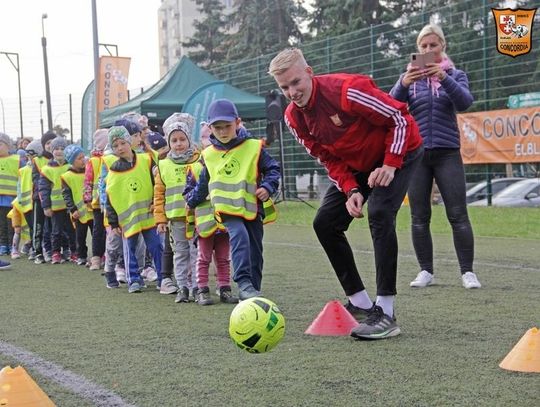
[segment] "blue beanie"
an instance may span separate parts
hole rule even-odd
[[[64,155],[66,160],[69,164],[73,164],[73,163],[80,153],[84,153],[83,152],[82,148],[78,145],[74,144],[71,144],[66,147],[64,151]]]
[[[114,122],[114,126],[121,126],[125,127],[128,131],[130,136],[142,131],[142,127],[137,123],[128,119],[122,118],[123,119],[119,119]]]

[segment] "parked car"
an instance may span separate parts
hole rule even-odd
[[[540,178],[530,178],[514,183],[498,193],[492,198],[492,205],[500,207],[540,207]],[[487,206],[487,199],[472,202],[470,206]]]
[[[467,204],[483,199],[487,199],[488,192],[487,187],[487,181],[481,181],[466,191],[466,200]],[[491,191],[492,197],[516,182],[524,180],[526,178],[514,177],[510,177],[508,178],[495,178],[491,180]]]
[[[482,181],[477,183],[476,183],[469,187],[466,192],[466,203],[469,204],[478,200],[487,199],[487,181]],[[496,194],[514,183],[526,179],[521,177],[510,177],[508,178],[495,178],[491,180],[491,191],[492,197]],[[435,184],[433,200],[433,204],[444,204],[443,200]]]

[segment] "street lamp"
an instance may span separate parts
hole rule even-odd
[[[19,101],[20,121],[20,125],[21,139],[23,136],[23,121],[22,106],[21,91],[20,70],[19,59],[19,55],[18,53],[6,52],[0,51],[0,54],[5,54],[8,59],[17,72],[18,78],[18,87]],[[10,58],[13,56],[17,59],[15,59],[16,63]]]
[[[42,107],[44,102],[42,101],[44,100],[40,100],[40,119],[41,133],[43,136],[44,132],[43,122]]]
[[[47,43],[44,31],[44,20],[48,17],[45,12],[42,16],[42,37],[41,39],[43,51],[44,73],[45,77],[46,97],[47,110],[48,130],[52,130],[53,127],[52,118],[51,99],[49,81],[48,65],[47,56],[47,49],[46,51]]]

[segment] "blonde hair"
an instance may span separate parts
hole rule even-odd
[[[268,73],[273,76],[281,74],[288,70],[292,66],[299,62],[303,67],[307,67],[308,65],[301,50],[297,48],[289,48],[282,51],[275,56],[270,63]]]
[[[442,54],[443,57],[447,57],[446,52],[446,42],[445,37],[443,31],[441,27],[435,24],[428,24],[422,28],[420,32],[417,37],[416,43],[418,50],[420,45],[421,40],[426,36],[431,34],[435,34],[439,39],[441,43],[443,51]]]

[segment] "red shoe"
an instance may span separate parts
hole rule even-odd
[[[51,264],[60,264],[64,262],[64,260],[61,254],[62,253],[56,252],[52,253]]]

